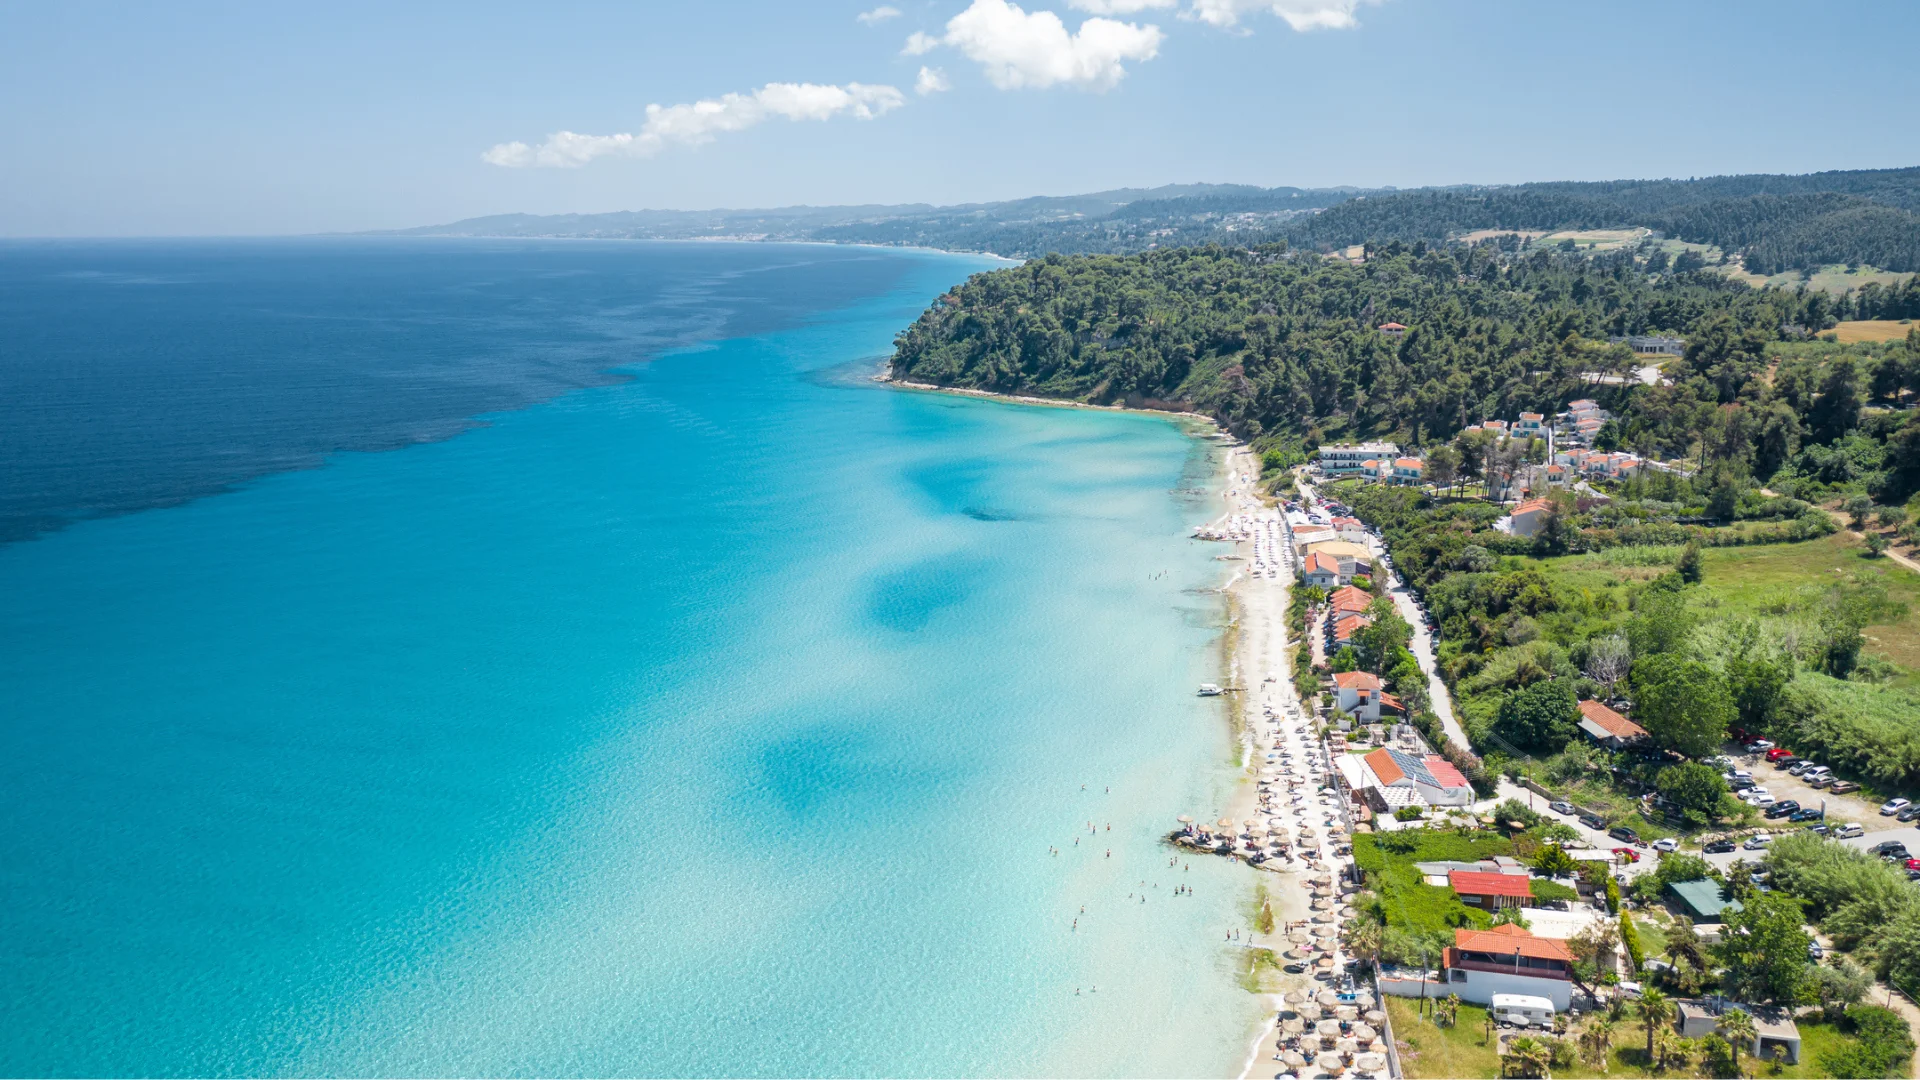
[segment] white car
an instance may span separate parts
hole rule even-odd
[[[1911,805],[1911,800],[1904,798],[1896,798],[1887,802],[1880,807],[1879,812],[1882,816],[1894,815]]]
[[[1768,847],[1771,843],[1772,837],[1767,834],[1757,834],[1748,838],[1742,846],[1748,850],[1756,850]]]
[[[1677,851],[1679,845],[1676,839],[1670,838],[1662,838],[1654,842],[1652,846],[1656,851],[1663,852],[1672,852]]]
[[[1840,827],[1834,834],[1838,838],[1844,839],[1856,837],[1863,835],[1864,831],[1863,827],[1857,823],[1849,822]]]

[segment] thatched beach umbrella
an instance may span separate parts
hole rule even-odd
[[[1279,1056],[1282,1063],[1290,1068],[1297,1069],[1305,1066],[1308,1062],[1304,1056],[1293,1050],[1286,1050]]]
[[[1315,1034],[1325,1040],[1337,1039],[1341,1034],[1338,1022],[1330,1019],[1326,1019],[1318,1022],[1315,1026]]]
[[[1188,825],[1193,824],[1195,819],[1190,815],[1181,815],[1176,819],[1183,824]]]
[[[1336,1052],[1349,1056],[1358,1053],[1360,1049],[1359,1041],[1350,1037],[1345,1037],[1336,1041],[1335,1048]]]
[[[1305,1032],[1305,1021],[1298,1017],[1292,1017],[1281,1022],[1281,1029],[1284,1034],[1296,1036]]]
[[[1344,1070],[1344,1063],[1339,1055],[1330,1052],[1321,1054],[1314,1060],[1315,1067],[1333,1075],[1338,1075]]]
[[[1353,1006],[1349,1004],[1342,1004],[1336,1008],[1335,1013],[1336,1019],[1350,1023],[1356,1020],[1358,1016],[1358,1010]]]
[[[1335,1008],[1339,1003],[1338,996],[1333,992],[1329,990],[1322,990],[1317,993],[1315,997],[1316,1003],[1327,1008]]]
[[[1378,1035],[1377,1030],[1367,1023],[1360,1023],[1355,1025],[1352,1031],[1353,1037],[1360,1042],[1370,1044]]]
[[[1223,817],[1216,823],[1218,828],[1225,830],[1231,831],[1234,826],[1233,820],[1229,818]]]
[[[1312,927],[1312,932],[1316,937],[1330,938],[1337,935],[1337,931],[1333,926],[1326,925]]]
[[[1365,1021],[1372,1025],[1380,1025],[1385,1022],[1386,1016],[1383,1011],[1376,1009],[1369,1009],[1364,1015]]]
[[[1352,1066],[1357,1070],[1372,1073],[1383,1071],[1386,1067],[1386,1061],[1382,1054],[1370,1052],[1356,1056]]]

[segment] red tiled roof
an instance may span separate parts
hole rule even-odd
[[[1378,749],[1364,756],[1363,761],[1383,785],[1391,785],[1405,778],[1405,774],[1400,768],[1386,749]]]
[[[1349,584],[1332,593],[1328,601],[1335,612],[1350,611],[1363,611],[1371,605],[1373,598],[1371,594]]]
[[[1389,322],[1381,325],[1377,328],[1383,331],[1402,330],[1408,329],[1405,326],[1396,322]]]
[[[1470,951],[1510,955],[1516,954],[1539,959],[1555,959],[1571,963],[1572,956],[1564,941],[1560,939],[1534,937],[1529,931],[1514,924],[1505,924],[1485,930],[1458,928],[1455,932],[1455,948]],[[1506,877],[1519,877],[1516,875],[1496,875],[1477,876]]]
[[[1382,705],[1399,711],[1405,714],[1406,710],[1405,704],[1393,695],[1383,691],[1379,695],[1379,699]]]
[[[1337,559],[1323,553],[1316,552],[1309,555],[1305,563],[1305,570],[1308,573],[1320,572],[1339,573],[1339,565]]]
[[[1646,730],[1599,701],[1590,699],[1578,702],[1579,712],[1586,718],[1602,728],[1615,737],[1623,739],[1632,739],[1647,736]]]
[[[1544,418],[1541,414],[1524,412],[1519,415],[1522,420],[1531,420],[1538,421]]]
[[[1532,897],[1530,879],[1524,875],[1454,870],[1448,872],[1449,885],[1459,894],[1481,896]],[[1513,945],[1509,944],[1504,948],[1488,948],[1483,951],[1511,951]],[[1461,945],[1465,948],[1481,948],[1473,945]]]
[[[1403,457],[1396,460],[1395,466],[1401,468],[1411,468],[1416,469],[1423,468],[1424,463],[1422,459],[1409,457]]]
[[[1512,512],[1512,517],[1537,511],[1543,511],[1551,508],[1551,503],[1544,499],[1534,499],[1519,504]]]
[[[1468,786],[1468,782],[1462,773],[1444,758],[1438,755],[1427,755],[1424,764],[1442,788],[1459,788]]]
[[[1380,680],[1375,675],[1365,672],[1354,671],[1335,673],[1333,677],[1337,687],[1345,689],[1378,691],[1381,687]]]
[[[1349,613],[1338,617],[1335,621],[1336,636],[1344,636],[1348,630],[1372,625],[1371,620],[1364,615],[1355,613]]]

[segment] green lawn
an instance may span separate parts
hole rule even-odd
[[[1501,1075],[1495,1046],[1485,1040],[1485,1008],[1462,1003],[1455,1026],[1444,1029],[1418,1014],[1419,1000],[1387,996],[1386,1003],[1396,1040],[1401,1044],[1401,1061],[1408,1080],[1424,1078],[1496,1078]],[[1617,1024],[1608,1070],[1601,1072],[1583,1060],[1570,1069],[1553,1069],[1555,1078],[1679,1077],[1704,1075],[1704,1065],[1697,1061],[1690,1069],[1661,1072],[1646,1068],[1646,1029],[1631,1017]],[[1851,1038],[1825,1022],[1806,1020],[1797,1023],[1802,1039],[1801,1061],[1797,1066],[1777,1066],[1742,1056],[1742,1071],[1751,1078],[1827,1077],[1816,1062],[1821,1052],[1844,1046]]]

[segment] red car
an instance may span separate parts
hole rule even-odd
[[[1622,847],[1613,849],[1613,854],[1617,857],[1624,857],[1629,863],[1637,863],[1641,857],[1640,853],[1631,848]]]
[[[1920,870],[1920,858],[1908,858],[1905,863],[1906,869],[1910,871]]]
[[[1781,747],[1774,747],[1766,752],[1766,760],[1769,762],[1774,762],[1779,760],[1784,757],[1793,756],[1791,751]]]

